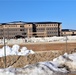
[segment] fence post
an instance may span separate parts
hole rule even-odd
[[[67,52],[67,35],[66,38],[66,48],[65,52]]]

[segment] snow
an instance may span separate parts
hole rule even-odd
[[[8,44],[19,44],[28,43],[32,43],[41,42],[39,43],[44,42],[52,42],[50,43],[55,42],[63,42],[63,44],[66,40],[67,38],[67,42],[75,42],[76,40],[76,36],[69,36],[65,37],[67,36],[63,36],[57,37],[59,36],[54,36],[52,37],[46,37],[42,38],[36,37],[37,38],[34,37],[22,39],[8,39],[10,40],[5,39],[5,42]],[[4,39],[0,39],[0,44],[4,44]],[[13,41],[13,42],[12,43],[12,41]]]
[[[62,37],[52,36],[54,37],[50,37],[38,38],[34,38],[34,37],[27,39],[29,38],[26,39],[28,43],[29,42],[65,42],[67,38],[68,43],[69,42],[70,42],[74,41],[72,42],[76,41],[76,36],[66,36],[68,37],[64,36],[63,37],[61,36]]]
[[[4,47],[0,49],[0,57],[3,57],[4,55],[4,50],[6,50],[6,56],[11,55],[23,55],[34,54],[35,52],[31,50],[29,50],[25,47],[22,47],[21,50],[19,45],[13,45],[12,48],[8,46],[5,46],[5,49]],[[19,48],[21,51],[19,53]]]
[[[73,60],[74,61],[76,61],[76,53],[72,53],[74,54],[69,54],[69,58]]]

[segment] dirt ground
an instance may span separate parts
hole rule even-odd
[[[66,50],[75,49],[76,47],[76,42],[72,43],[66,43],[68,44],[64,43],[34,43],[28,44],[30,43],[26,44],[20,44],[19,43],[20,47],[25,47],[23,46],[27,47],[27,49],[31,50],[32,49],[34,51],[43,51],[56,50],[64,50],[68,49]],[[2,46],[4,45],[0,45],[0,48],[4,47]],[[12,45],[8,45],[11,47],[12,47]]]

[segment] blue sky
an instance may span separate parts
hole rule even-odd
[[[0,0],[0,23],[6,22],[17,21],[23,21],[27,22],[32,21],[30,22],[34,22],[38,21],[36,22],[42,21],[40,22],[45,21],[62,22],[62,28],[76,29],[76,1],[74,0]]]

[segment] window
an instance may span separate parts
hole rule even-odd
[[[24,25],[20,25],[20,27],[24,27]]]
[[[20,31],[24,31],[24,29],[20,29]]]
[[[26,35],[26,33],[22,33],[22,35]]]
[[[39,24],[38,26],[40,26]]]
[[[55,23],[54,26],[56,26]]]
[[[4,26],[7,27],[7,25]]]
[[[42,26],[42,25],[41,24],[41,26]]]
[[[30,28],[29,30],[31,31],[33,29]]]

